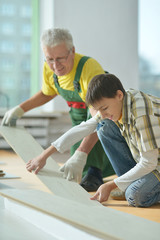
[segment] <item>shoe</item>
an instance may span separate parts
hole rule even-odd
[[[101,180],[97,177],[91,174],[89,174],[87,173],[83,178],[80,184],[87,192],[92,192],[97,191],[98,188],[103,184],[103,180]]]
[[[125,196],[125,192],[121,191],[121,190],[117,188],[111,191],[113,192],[110,193],[110,197],[115,200],[126,200]]]

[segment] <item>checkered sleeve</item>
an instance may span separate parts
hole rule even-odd
[[[140,150],[140,152],[144,152],[152,150],[158,148],[160,148],[160,117],[159,117],[152,115],[146,115],[139,117],[136,121],[136,129],[138,133],[137,136],[137,141],[138,147]]]

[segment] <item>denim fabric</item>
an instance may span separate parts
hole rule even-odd
[[[125,195],[127,202],[128,200],[129,205],[137,207],[147,207],[151,206],[156,203],[160,201],[160,173],[156,170],[135,181],[126,189]]]
[[[122,136],[118,127],[113,121],[107,119],[103,119],[98,125],[97,129],[97,133],[105,152],[108,157],[117,176],[120,176],[128,171],[136,165],[136,163],[133,158],[129,148],[123,136]]]
[[[132,168],[136,165],[136,163],[133,158],[128,146],[123,136],[122,136],[118,127],[113,121],[106,119],[100,122],[97,128],[97,133],[105,152],[109,159],[117,176],[121,176]],[[137,207],[148,207],[160,201],[160,173],[156,170],[133,182],[127,188],[125,193],[126,199],[130,205]]]

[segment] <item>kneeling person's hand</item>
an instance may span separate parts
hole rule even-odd
[[[89,156],[84,152],[82,152],[77,150],[73,155],[60,169],[61,172],[63,172],[63,177],[67,179],[68,180],[72,180],[77,182],[80,183],[82,178],[82,173],[87,160],[87,156]]]

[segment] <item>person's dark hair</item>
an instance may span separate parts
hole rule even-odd
[[[89,84],[86,96],[86,101],[87,105],[92,105],[103,98],[113,98],[116,96],[117,90],[121,90],[125,96],[125,91],[121,82],[115,75],[107,73],[108,74],[103,74],[97,75],[94,77],[92,79]]]

